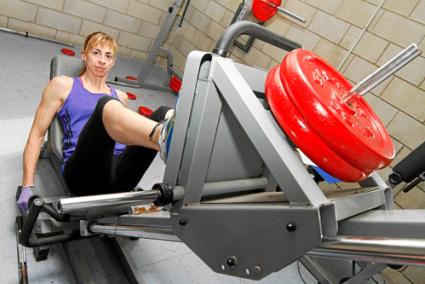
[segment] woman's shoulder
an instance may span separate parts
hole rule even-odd
[[[58,95],[63,98],[65,98],[70,92],[72,88],[74,79],[72,77],[66,76],[55,76],[50,80],[48,84],[48,88],[54,93]]]
[[[74,80],[72,77],[61,75],[63,76],[56,76],[51,79],[49,83],[50,84],[54,87],[62,88],[71,87],[72,87],[73,81]]]
[[[126,93],[118,89],[115,89],[117,95],[120,101],[126,106],[128,105],[128,97]]]

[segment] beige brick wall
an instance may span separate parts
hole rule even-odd
[[[0,0],[0,26],[32,33],[70,43],[81,45],[85,36],[94,30],[104,30],[117,38],[119,46],[119,54],[139,59],[145,58],[167,14],[167,9],[174,0]],[[282,2],[284,7],[306,18],[305,24],[295,22],[278,14],[263,26],[281,35],[300,43],[306,48],[319,54],[336,67],[340,64],[375,10],[380,0],[288,0]],[[341,70],[348,79],[355,83],[383,64],[403,48],[412,42],[418,43],[420,48],[425,51],[425,0],[386,0],[376,17],[362,37]],[[422,55],[365,96],[388,129],[396,147],[397,155],[394,164],[413,150],[425,140],[425,57]],[[240,2],[239,0],[196,0],[191,2],[183,27],[174,31],[168,39],[167,43],[174,56],[175,64],[180,70],[184,69],[186,57],[191,50],[197,49],[211,51],[220,35],[229,24]],[[238,61],[261,68],[268,69],[280,62],[286,52],[256,40],[253,47],[247,55],[235,47],[231,51],[231,57]],[[395,190],[395,207],[400,208],[425,208],[425,185],[421,184],[408,194]],[[410,268],[403,269],[403,274],[397,271],[386,271],[386,275],[391,276],[391,283],[420,283],[425,277],[424,269]],[[388,174],[389,170],[385,168],[382,173]]]
[[[110,34],[118,40],[118,53],[123,56],[127,56],[138,59],[142,59],[146,57],[151,46],[161,27],[161,22],[168,14],[167,9],[174,1],[170,0],[64,0],[0,0],[0,27],[3,27],[36,35],[80,46],[83,44],[85,36],[93,31],[102,30]]]

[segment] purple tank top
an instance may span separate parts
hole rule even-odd
[[[62,172],[65,163],[75,150],[79,135],[82,129],[88,120],[100,98],[109,94],[101,93],[92,93],[85,89],[80,78],[75,76],[73,79],[73,85],[71,90],[62,107],[58,113],[58,117],[61,122],[64,131],[63,144],[63,148],[62,152],[63,156],[63,160],[61,168]],[[125,144],[115,143],[114,155],[118,155],[122,153],[125,147]],[[111,96],[118,99],[115,89],[109,86],[111,92]]]

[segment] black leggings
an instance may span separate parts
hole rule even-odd
[[[102,115],[105,104],[114,98],[106,95],[99,100],[94,111],[81,132],[77,143],[76,150],[66,162],[63,175],[69,190],[74,194],[78,196],[130,191],[136,186],[151,163],[156,155],[157,151],[152,149],[140,146],[127,146],[122,154],[118,156],[113,154],[115,145],[115,141],[109,136],[103,124]],[[161,121],[170,107],[159,107],[149,118],[155,121]]]

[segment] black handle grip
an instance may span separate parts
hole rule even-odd
[[[295,42],[285,38],[255,23],[248,21],[238,21],[227,28],[220,38],[212,52],[224,57],[227,57],[229,49],[233,46],[233,42],[234,42],[236,38],[242,35],[248,35],[285,50],[290,51],[301,47],[301,45]]]
[[[425,141],[416,149],[400,162],[393,168],[393,173],[389,177],[389,181],[393,184],[398,184],[402,181],[406,182],[410,182],[424,172],[425,172]]]

